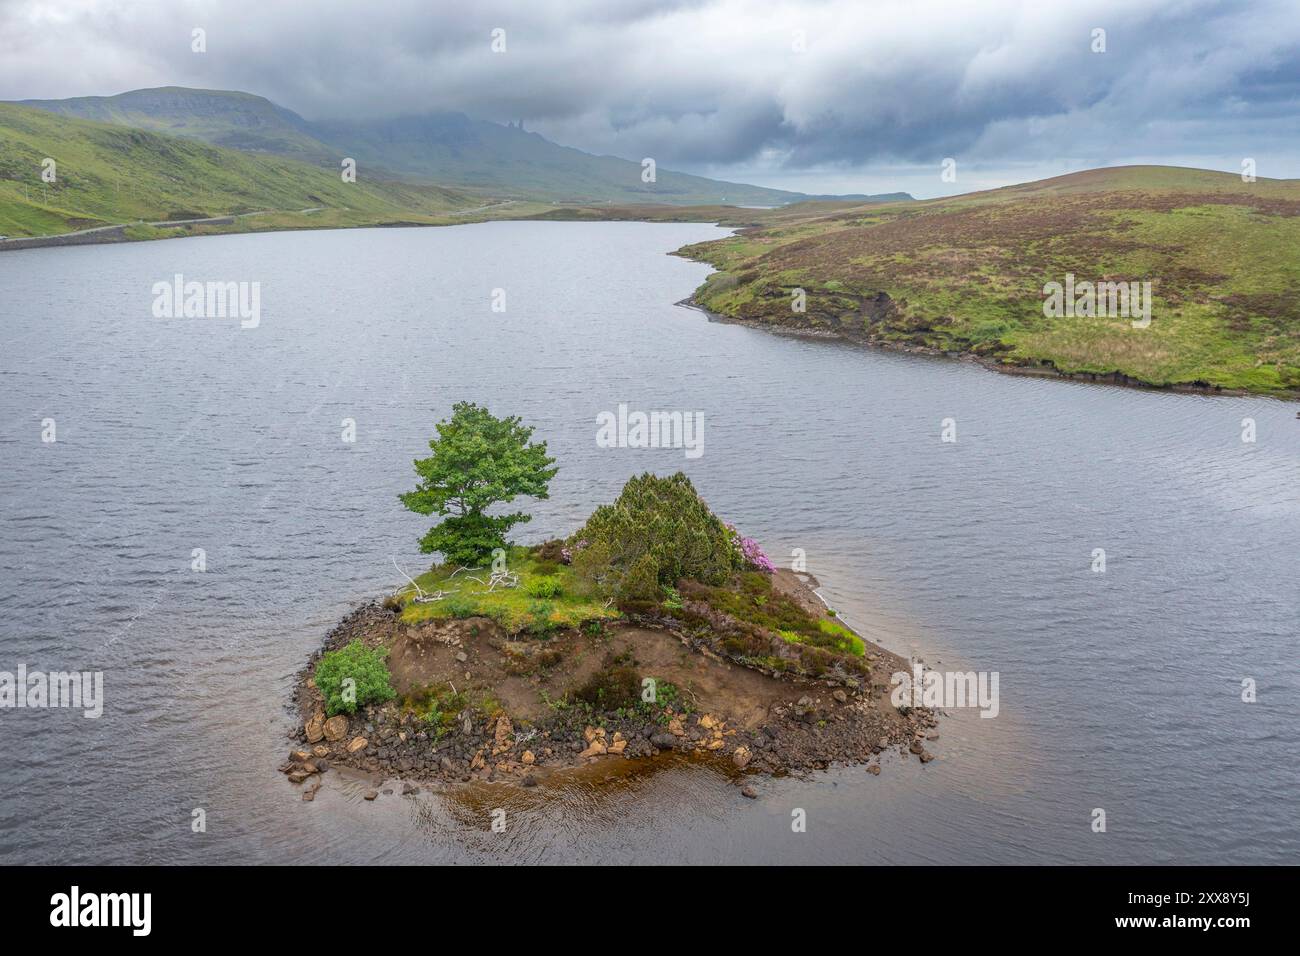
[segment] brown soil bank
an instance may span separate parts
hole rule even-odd
[[[889,749],[931,760],[923,741],[936,739],[933,713],[919,708],[903,714],[890,703],[890,675],[911,669],[904,659],[870,643],[863,658],[870,672],[849,677],[835,673],[820,679],[782,675],[731,661],[713,648],[722,646],[665,619],[618,622],[591,634],[570,629],[547,640],[513,639],[488,617],[407,623],[393,609],[369,603],[353,612],[330,633],[317,657],[359,639],[369,647],[386,647],[396,700],[327,719],[310,667],[301,672],[295,694],[301,744],[282,768],[294,782],[309,782],[303,798],[310,799],[324,769],[333,764],[412,781],[513,781],[532,786],[541,775],[597,761],[646,758],[671,750],[724,761],[746,774],[803,772],[839,764],[867,764],[869,772],[880,773],[879,755]],[[810,587],[789,571],[777,571],[772,589],[821,614],[825,609]],[[440,719],[430,720],[430,694],[438,695]],[[654,702],[643,701],[647,678],[654,682]]]

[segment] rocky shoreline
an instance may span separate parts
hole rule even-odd
[[[552,775],[608,760],[650,760],[667,753],[720,762],[746,797],[758,796],[750,781],[756,775],[803,774],[837,765],[865,765],[866,772],[878,775],[889,752],[926,763],[934,758],[926,745],[938,739],[935,713],[922,708],[895,708],[890,701],[890,674],[911,669],[907,661],[875,645],[867,644],[868,673],[855,679],[833,674],[817,680],[779,675],[725,659],[709,641],[676,626],[674,620],[632,620],[611,625],[597,638],[575,632],[550,645],[516,641],[483,617],[408,624],[393,607],[371,602],[352,611],[330,633],[297,678],[293,698],[296,745],[280,768],[292,783],[303,785],[302,798],[311,801],[330,767],[347,767],[370,776],[372,783],[364,798],[375,799],[385,781],[396,781],[405,795],[427,786],[499,781],[533,787]],[[458,712],[450,727],[432,727],[400,699],[329,717],[312,675],[321,656],[356,641],[391,650],[395,684],[408,686],[437,674],[483,693],[495,706]],[[681,689],[682,697],[662,707],[606,712],[532,705],[533,697],[549,703],[550,693],[615,660],[633,660],[647,671],[670,676]],[[789,572],[777,572],[784,590],[804,601],[821,603],[811,587]],[[544,668],[546,653],[564,654],[572,664],[559,675]]]

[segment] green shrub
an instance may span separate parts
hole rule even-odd
[[[526,629],[532,636],[542,639],[549,639],[554,633],[560,629],[560,625],[551,618],[555,611],[555,606],[547,601],[535,601],[529,604],[528,612],[531,622]]]
[[[683,607],[679,591],[676,587],[663,586],[662,589],[664,593],[663,607],[667,610],[672,611],[681,611]]]
[[[561,582],[557,576],[542,576],[534,579],[525,585],[525,592],[532,597],[546,599],[558,598],[563,590]]]
[[[704,503],[685,474],[679,472],[665,479],[648,473],[628,480],[614,504],[598,507],[583,527],[570,538],[574,568],[589,585],[624,602],[661,601],[660,586],[675,586],[683,577],[714,584],[722,582],[736,566],[736,557],[727,529]]]
[[[619,580],[616,592],[619,601],[626,604],[639,603],[648,605],[654,602],[660,595],[656,562],[649,552],[642,554],[636,559]]]
[[[325,697],[327,714],[331,716],[341,713],[354,714],[358,706],[390,700],[396,695],[390,685],[390,673],[384,661],[387,654],[385,649],[366,648],[359,639],[354,641],[339,650],[324,653],[315,670],[315,683]]]

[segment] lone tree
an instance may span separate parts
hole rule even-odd
[[[530,443],[533,428],[521,425],[519,417],[496,418],[484,407],[466,402],[455,404],[451,419],[437,424],[438,437],[428,442],[433,455],[413,461],[419,480],[415,490],[398,496],[407,509],[426,515],[448,516],[420,540],[423,553],[442,552],[447,562],[469,565],[489,557],[493,549],[506,546],[506,534],[514,524],[531,520],[523,511],[495,517],[484,512],[494,504],[512,502],[519,494],[541,499],[548,498],[548,484],[558,469],[551,467],[556,459],[546,456],[546,442]]]

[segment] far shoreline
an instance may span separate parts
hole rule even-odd
[[[1283,402],[1300,402],[1300,391],[1285,393],[1255,392],[1243,389],[1231,389],[1204,383],[1182,383],[1160,384],[1148,382],[1117,372],[1103,373],[1065,372],[1048,365],[1031,366],[1007,364],[993,361],[970,352],[948,351],[915,344],[878,341],[832,329],[816,329],[794,325],[786,326],[730,316],[713,311],[697,302],[694,293],[674,305],[703,313],[709,321],[752,329],[783,337],[822,341],[884,352],[968,363],[1004,375],[1119,387],[1150,392],[1159,392],[1208,397],[1223,397],[1277,400]]]

